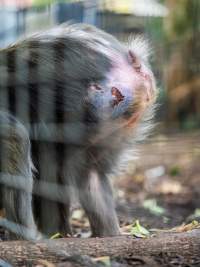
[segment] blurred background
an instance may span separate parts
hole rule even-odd
[[[157,123],[152,138],[148,139],[147,144],[141,146],[140,160],[135,164],[130,163],[127,176],[116,180],[118,187],[118,212],[122,225],[132,222],[133,218],[138,218],[146,225],[153,227],[173,226],[199,218],[200,220],[200,0],[84,0],[80,1],[30,0],[0,0],[0,47],[3,48],[21,37],[26,36],[33,32],[49,28],[57,24],[69,21],[90,23],[114,35],[122,41],[126,41],[130,34],[143,34],[150,42],[154,51],[150,61],[157,80],[157,84],[160,89],[159,102],[156,118]]]
[[[161,105],[158,112],[157,119],[161,122],[159,130],[163,129],[169,132],[178,130],[185,131],[197,129],[200,127],[200,52],[200,0],[96,0],[84,0],[80,1],[60,0],[0,0],[0,47],[4,47],[13,42],[20,37],[28,35],[33,32],[49,28],[56,24],[59,24],[67,21],[82,22],[93,24],[118,37],[120,40],[125,41],[130,34],[144,34],[150,41],[154,50],[154,55],[152,58],[152,63],[157,79],[160,90],[160,97],[159,101]]]

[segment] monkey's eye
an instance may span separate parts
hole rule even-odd
[[[128,55],[129,61],[131,65],[132,65],[136,72],[140,72],[141,70],[141,64],[138,59],[137,56],[132,52],[134,51],[129,50]]]
[[[100,86],[100,85],[96,83],[92,83],[91,85],[90,83],[90,89],[100,91],[104,89]]]

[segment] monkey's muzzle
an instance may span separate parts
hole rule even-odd
[[[133,103],[134,102],[134,98],[133,94],[130,89],[116,87],[114,86],[110,88],[106,88],[98,84],[93,84],[90,88],[89,96],[90,102],[100,118],[107,119],[112,118],[110,119],[115,119],[123,116],[123,114],[127,112],[130,107]]]

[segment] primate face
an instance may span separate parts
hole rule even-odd
[[[126,124],[134,121],[140,119],[147,107],[151,105],[155,99],[156,93],[155,79],[148,62],[149,49],[145,40],[140,37],[130,39],[127,45],[120,43],[117,39],[106,33],[98,29],[91,26],[79,24],[77,27],[72,27],[68,29],[68,33],[84,45],[79,50],[76,66],[76,69],[83,69],[83,75],[85,78],[89,77],[89,83],[87,86],[87,100],[95,117],[101,121],[108,120],[125,120]],[[99,79],[100,75],[91,75],[94,73],[101,73],[103,77]]]
[[[112,61],[110,70],[103,81],[91,83],[89,87],[89,100],[101,119],[113,119],[124,118],[130,122],[134,122],[140,118],[147,107],[152,103],[155,98],[156,92],[155,81],[154,76],[146,60],[131,48],[125,48],[123,53],[117,52],[113,55],[110,52],[111,63]]]

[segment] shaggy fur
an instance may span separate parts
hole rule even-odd
[[[45,237],[58,232],[65,234],[71,233],[69,222],[71,194],[72,192],[77,196],[89,219],[93,235],[98,236],[119,235],[119,227],[112,197],[112,191],[108,178],[108,174],[126,168],[128,160],[134,156],[134,146],[136,142],[142,140],[151,127],[147,121],[153,116],[152,108],[156,97],[155,80],[148,63],[148,51],[145,40],[132,38],[127,45],[123,45],[110,35],[92,26],[81,24],[74,25],[63,25],[48,31],[36,34],[9,47],[0,51],[0,119],[0,129],[8,128],[8,136],[1,135],[1,179],[3,201],[8,222],[16,224],[16,229],[0,221],[0,223],[13,231],[19,237],[35,239],[39,237],[37,226]],[[34,213],[38,226],[34,223],[32,208],[32,191],[34,195]],[[33,178],[32,171],[35,177],[34,188],[32,189]],[[31,171],[32,161],[35,167]],[[29,137],[31,141],[30,149]]]

